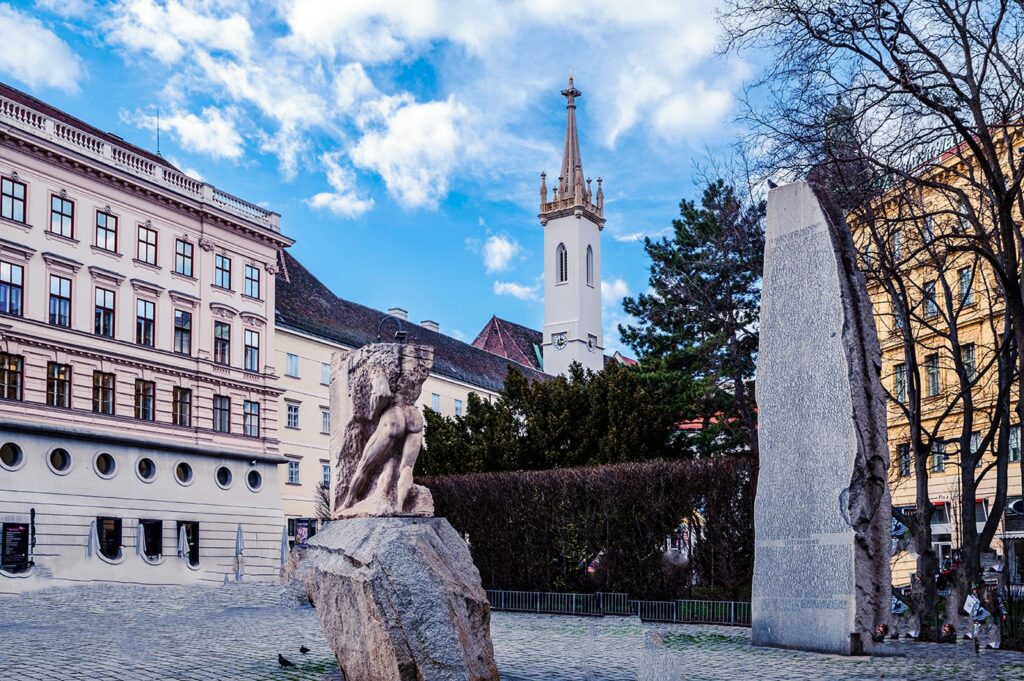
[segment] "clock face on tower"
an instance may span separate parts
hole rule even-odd
[[[559,333],[553,335],[553,344],[556,350],[560,350],[564,349],[567,345],[567,339],[565,333]]]

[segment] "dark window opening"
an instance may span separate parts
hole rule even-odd
[[[143,553],[147,558],[154,559],[161,557],[163,553],[162,543],[163,541],[163,534],[162,521],[158,520],[149,520],[143,519],[138,522],[142,528],[143,542]]]
[[[117,559],[121,556],[122,538],[122,519],[111,517],[98,517],[96,521],[97,527],[97,535],[99,546],[99,550],[102,555],[110,559]]]

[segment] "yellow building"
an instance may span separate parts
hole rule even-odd
[[[995,462],[995,443],[987,440],[999,390],[994,359],[1002,324],[1002,299],[991,271],[972,255],[953,253],[941,244],[943,230],[959,229],[958,214],[965,209],[938,195],[893,196],[883,208],[884,225],[872,230],[854,223],[854,236],[865,272],[898,271],[910,316],[902,320],[892,303],[895,290],[885,290],[878,277],[868,276],[882,356],[882,380],[891,397],[888,407],[891,491],[894,506],[913,512],[917,500],[909,421],[903,406],[916,390],[920,396],[922,427],[937,436],[928,462],[929,496],[935,508],[931,523],[932,541],[941,566],[950,562],[953,550],[961,543],[960,441],[965,436],[974,450],[983,449],[975,477]],[[1020,426],[1011,408],[1007,500],[1005,513],[991,545],[1007,571],[1010,583],[1024,583],[1024,516],[1021,512]],[[979,535],[994,508],[997,478],[994,467],[988,470],[975,492],[975,520]],[[905,587],[916,570],[916,559],[909,553],[902,553],[893,561],[893,584]],[[908,366],[902,324],[909,324],[916,360]],[[966,391],[961,386],[957,365],[978,377],[976,385]],[[965,410],[958,396],[968,392],[973,405],[973,422],[965,427]],[[1018,391],[1014,388],[1005,399],[1014,407]]]

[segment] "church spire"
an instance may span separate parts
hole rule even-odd
[[[545,177],[542,173],[540,212],[541,223],[544,224],[558,213],[568,211],[572,213],[579,210],[590,214],[599,227],[603,227],[603,195],[600,190],[600,180],[598,194],[602,204],[599,208],[594,202],[590,179],[585,177],[583,173],[576,119],[576,98],[582,96],[582,92],[575,87],[572,73],[570,72],[567,88],[560,92],[566,99],[567,119],[566,130],[561,169],[557,182],[553,184],[554,196],[549,203]]]
[[[564,197],[574,195],[577,173],[582,174],[582,161],[579,146],[576,119],[576,109],[575,98],[582,96],[582,92],[575,88],[573,77],[570,73],[567,89],[561,91],[562,95],[566,97],[567,123],[560,179],[559,193]]]

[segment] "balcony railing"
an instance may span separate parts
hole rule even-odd
[[[184,195],[222,211],[273,230],[280,233],[280,216],[269,210],[234,196],[211,185],[194,179],[133,152],[127,148],[109,142],[61,121],[56,120],[20,103],[0,96],[0,121],[13,127],[53,141],[76,152],[135,176],[164,187],[178,194]]]

